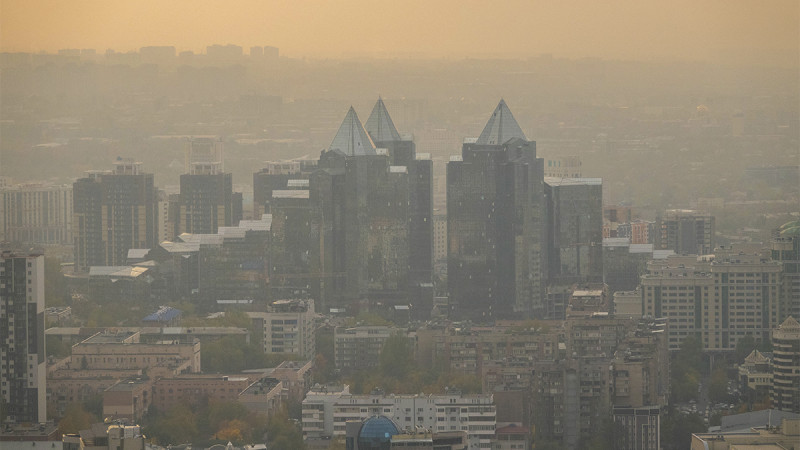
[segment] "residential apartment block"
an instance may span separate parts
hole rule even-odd
[[[337,327],[334,332],[335,367],[337,371],[345,373],[360,370],[377,368],[379,364],[380,353],[386,341],[391,337],[397,335],[405,335],[405,332],[397,328],[385,326],[360,326],[351,328]]]
[[[4,420],[11,423],[41,423],[46,421],[46,361],[44,327],[45,275],[44,258],[42,254],[27,252],[16,252],[3,249],[0,261],[0,337],[0,397],[7,408]]]
[[[45,245],[72,245],[73,241],[72,230],[73,201],[72,186],[56,186],[44,184],[28,184],[0,188],[0,241]]]
[[[655,237],[654,242],[657,249],[673,250],[676,254],[686,254],[703,255],[712,253],[715,247],[715,219],[713,215],[691,210],[667,210],[663,215],[657,218],[655,225]]]
[[[684,339],[689,336],[697,336],[701,341],[705,351],[731,351],[735,349],[737,341],[749,334],[760,340],[769,338],[770,330],[779,324],[782,301],[782,267],[780,262],[772,261],[759,250],[738,247],[717,249],[715,255],[706,257],[690,256],[671,256],[663,260],[655,260],[648,264],[648,273],[642,277],[641,284],[644,314],[653,317],[663,317],[668,319],[670,350],[677,350]]]
[[[796,413],[800,413],[800,322],[789,316],[773,333],[772,341],[773,347],[772,382],[772,398],[773,408]]]
[[[77,180],[73,185],[73,225],[75,269],[80,272],[85,272],[92,266],[120,266],[125,264],[128,250],[132,248],[153,248],[159,235],[158,224],[158,200],[153,175],[142,172],[141,163],[122,159],[115,162],[113,171],[93,171],[87,173],[87,177]]]
[[[399,395],[376,392],[366,395],[351,395],[347,386],[343,389],[330,392],[323,387],[318,386],[309,392],[302,406],[302,420],[304,437],[329,437],[346,436],[347,421],[362,421],[374,415],[382,415],[388,417],[402,429],[409,428],[423,427],[435,432],[466,431],[470,449],[490,448],[495,435],[496,423],[496,408],[491,394],[462,395],[456,391],[441,395]]]
[[[293,299],[289,300],[277,300],[270,305],[268,312],[247,312],[253,323],[257,340],[263,343],[264,353],[282,353],[296,355],[304,359],[313,359],[315,355],[315,322],[314,301],[310,299]]]

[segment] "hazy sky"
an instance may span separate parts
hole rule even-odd
[[[389,53],[455,57],[497,55],[529,56],[545,53],[569,57],[589,56],[646,60],[661,58],[713,60],[767,60],[786,63],[798,59],[798,26],[800,19],[797,0],[637,0],[201,0],[0,0],[0,46],[3,51],[54,51],[61,48],[89,48],[127,51],[148,45],[174,45],[179,50],[203,51],[208,44],[273,45],[291,57],[336,57],[344,55]]]

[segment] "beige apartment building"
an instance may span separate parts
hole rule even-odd
[[[181,372],[197,373],[201,371],[200,348],[200,342],[188,343],[179,343],[175,341],[162,341],[155,343],[140,343],[140,332],[129,331],[117,333],[110,331],[104,331],[96,334],[76,345],[72,349],[70,367],[75,368],[108,369],[142,369],[160,366],[179,368]]]
[[[771,329],[778,326],[782,304],[782,266],[751,247],[718,248],[712,256],[670,256],[663,260],[654,260],[648,264],[648,273],[641,278],[642,297],[645,315],[667,318],[670,350],[677,350],[685,338],[691,335],[700,338],[705,351],[733,351],[738,341],[750,333],[758,340],[769,339]]]

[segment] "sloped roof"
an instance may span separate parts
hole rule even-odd
[[[792,317],[790,316],[786,318],[786,319],[779,327],[779,329],[784,330],[795,330],[800,329],[800,323],[799,323]]]
[[[167,306],[161,306],[157,311],[147,316],[142,320],[146,322],[164,322],[169,321],[181,315],[181,311],[177,309]]]
[[[500,145],[513,138],[527,139],[504,100],[501,99],[493,113],[476,142],[478,145]]]
[[[374,145],[371,139],[362,125],[353,107],[351,106],[338,131],[330,145],[328,150],[339,150],[348,156],[371,155],[376,154]]]
[[[770,360],[755,348],[745,359],[744,361],[750,363],[758,364],[759,363],[766,363]]]
[[[382,99],[379,97],[369,117],[365,123],[365,128],[374,142],[399,141],[402,139],[395,126],[388,112]]]

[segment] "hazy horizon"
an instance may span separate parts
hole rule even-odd
[[[778,0],[763,4],[747,1],[722,1],[694,2],[686,0],[656,4],[615,0],[603,3],[581,0],[568,5],[509,0],[498,4],[475,1],[444,0],[436,2],[408,1],[400,2],[355,0],[295,2],[279,1],[269,3],[250,0],[226,3],[211,0],[159,2],[148,0],[137,2],[82,0],[67,2],[3,0],[0,6],[0,50],[7,52],[52,52],[66,48],[95,48],[100,54],[109,48],[122,53],[153,45],[174,45],[177,51],[190,50],[201,54],[207,45],[231,43],[245,47],[269,45],[280,48],[282,54],[292,57],[331,58],[362,56],[411,56],[424,58],[511,57],[523,58],[545,54],[569,58],[591,57],[645,61],[662,60],[757,63],[794,67],[798,65],[798,3],[790,0]]]

